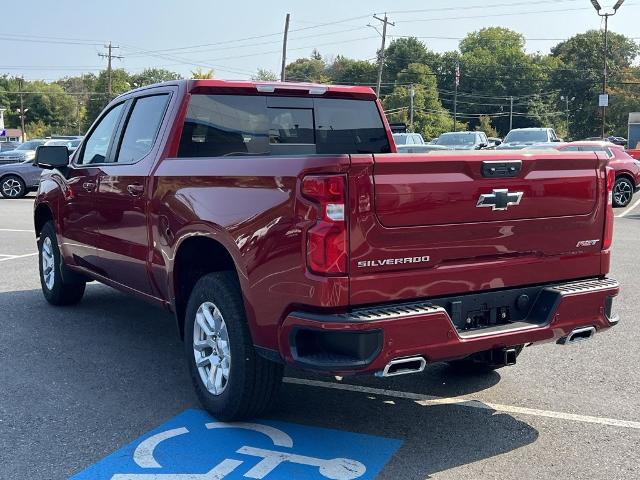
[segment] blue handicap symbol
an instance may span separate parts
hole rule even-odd
[[[74,476],[70,480],[225,480],[242,479],[289,480],[359,480],[373,479],[400,447],[402,441],[380,437],[274,421],[226,423],[217,421],[204,411],[188,410]]]

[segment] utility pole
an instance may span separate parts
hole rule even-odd
[[[123,56],[119,56],[113,55],[112,50],[120,48],[117,46],[113,46],[111,42],[103,47],[108,49],[108,54],[100,53],[99,52],[98,56],[109,59],[108,60],[107,72],[108,78],[108,89],[107,87],[109,98],[113,97],[112,96],[112,59],[116,58],[117,59],[123,59]]]
[[[410,100],[410,110],[409,127],[412,132],[413,130],[414,108],[414,106],[415,87],[412,83],[409,88]]]
[[[454,93],[454,108],[453,131],[457,131],[457,112],[458,90],[460,78],[460,66],[459,61],[456,61],[455,75],[454,88],[455,86]]]
[[[373,18],[383,23],[382,40],[379,61],[377,80],[376,89],[376,94],[380,97],[381,82],[385,55],[386,33],[387,25],[395,26],[395,23],[390,22],[385,12],[384,18],[381,18],[373,14]]]
[[[290,15],[288,12],[286,15],[283,43],[282,59],[281,74],[280,78],[281,82],[284,82],[286,77],[285,71],[286,67],[287,43],[288,39],[288,33],[290,21]]]
[[[609,10],[608,12],[602,13],[602,8],[598,0],[591,0],[591,2],[600,17],[604,17],[605,21],[604,37],[603,84],[602,94],[606,99],[606,104],[602,104],[602,124],[601,135],[604,140],[606,133],[606,109],[608,105],[607,90],[607,77],[608,73],[607,68],[608,44],[608,18],[616,14],[619,8],[621,7],[625,0],[618,0],[613,7],[613,11]]]
[[[514,97],[512,96],[509,97],[510,103],[510,111],[509,130],[511,131],[513,128],[513,107]]]
[[[26,137],[25,126],[25,121],[24,96],[23,92],[24,84],[24,76],[18,79],[19,94],[20,102],[20,117],[21,121],[22,141],[25,142],[27,141]]]

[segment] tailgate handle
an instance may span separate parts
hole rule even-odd
[[[516,177],[520,174],[522,167],[522,162],[518,159],[513,161],[482,161],[482,176],[488,178],[501,178]]]

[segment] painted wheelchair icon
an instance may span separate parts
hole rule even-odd
[[[360,462],[352,459],[344,458],[323,459],[291,453],[285,450],[293,448],[293,440],[288,434],[274,427],[256,423],[234,423],[213,422],[204,424],[208,430],[223,429],[242,429],[249,430],[263,434],[269,438],[275,447],[279,447],[284,450],[271,450],[244,445],[235,451],[237,453],[259,458],[259,462],[250,468],[243,476],[250,479],[268,479],[269,474],[273,472],[282,464],[288,462],[318,468],[319,473],[325,478],[333,480],[354,480],[365,474],[367,468]],[[148,473],[120,473],[112,475],[111,480],[220,480],[238,469],[244,463],[240,460],[230,459],[223,460],[206,473],[202,474],[184,473],[161,473],[162,467],[154,456],[154,451],[162,442],[177,437],[188,434],[189,430],[185,427],[178,427],[158,433],[146,439],[137,446],[133,453],[133,460],[142,469],[148,470]]]

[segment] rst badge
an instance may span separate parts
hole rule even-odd
[[[510,206],[519,205],[523,196],[523,192],[511,192],[507,189],[493,189],[492,194],[481,194],[476,205],[478,208],[483,207],[491,207],[493,211],[500,210],[505,210]]]
[[[579,241],[576,246],[577,248],[584,247],[588,247],[597,245],[599,243],[599,239],[596,239],[592,240],[587,240]]]
[[[412,264],[427,263],[431,260],[429,256],[419,256],[415,257],[393,258],[381,259],[369,260],[357,261],[358,268],[375,267],[388,266],[392,265],[407,264]]]

